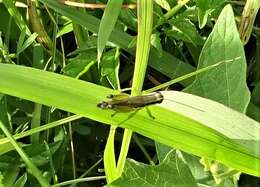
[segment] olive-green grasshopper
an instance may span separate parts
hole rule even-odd
[[[101,102],[97,104],[97,108],[98,107],[102,109],[111,109],[117,112],[124,112],[136,110],[149,105],[160,103],[163,101],[163,95],[159,92],[155,92],[150,94],[138,96],[130,96],[126,94],[122,94],[114,95],[111,94],[107,96],[107,99],[109,99],[105,101],[101,101]]]

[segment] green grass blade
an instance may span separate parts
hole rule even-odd
[[[97,50],[98,52],[98,61],[100,61],[100,59],[106,44],[107,43],[111,33],[112,33],[113,30],[117,20],[119,14],[121,10],[121,5],[122,7],[123,0],[109,0],[106,7],[101,20],[100,23],[98,34]]]
[[[167,96],[164,92],[165,98],[163,104],[159,106],[150,106],[149,108],[155,118],[155,120],[148,116],[145,109],[140,110],[134,114],[132,113],[119,113],[113,117],[110,116],[115,111],[107,110],[103,110],[97,107],[97,103],[104,99],[109,94],[117,94],[113,90],[90,83],[64,76],[31,68],[21,66],[6,64],[0,64],[0,72],[1,76],[0,83],[0,92],[18,97],[46,105],[55,107],[107,124],[114,124],[131,130],[157,141],[193,154],[217,160],[233,168],[252,175],[260,176],[260,172],[259,168],[260,162],[260,156],[256,154],[257,150],[253,151],[259,143],[259,135],[255,132],[260,132],[259,127],[259,123],[247,117],[243,114],[239,113],[221,105],[222,113],[215,116],[213,111],[205,113],[207,115],[193,115],[194,111],[199,112],[196,108],[199,103],[205,103],[212,109],[217,108],[220,104],[203,98],[179,92]],[[236,133],[232,133],[232,129],[236,126],[243,127],[246,123],[253,128],[237,128],[237,131],[246,131],[242,134],[247,134],[247,130],[254,131],[253,135],[249,132],[249,136],[243,137]],[[223,124],[228,130],[229,134],[219,129],[212,129],[219,124]],[[207,126],[209,122],[216,122],[218,124]],[[207,117],[202,122],[200,117]],[[196,103],[189,103],[196,99]],[[176,98],[178,102],[182,102],[182,104],[176,103]],[[184,97],[178,98],[178,94]],[[226,113],[226,118],[222,116]],[[188,114],[184,111],[190,111]],[[173,97],[175,101],[171,101]],[[200,109],[205,111],[205,108]]]
[[[38,36],[37,33],[34,33],[28,37],[25,41],[24,40],[22,44],[17,50],[17,54],[19,54],[29,47],[35,40],[37,37]],[[19,42],[18,45],[19,47]]]
[[[82,118],[82,116],[78,115],[74,115],[63,119],[61,119],[57,121],[46,124],[35,128],[29,129],[31,130],[24,131],[20,133],[13,135],[13,137],[15,140],[23,138],[28,136],[33,135],[46,130],[59,126],[65,124],[67,124],[72,121]],[[1,148],[0,151],[0,155],[1,155],[9,151],[9,147],[10,139],[6,138],[1,138],[0,141]],[[8,147],[5,149],[3,149],[4,146]]]
[[[18,54],[15,54],[19,56],[20,51],[22,51],[21,48],[22,50],[22,46],[24,42],[26,33],[25,34],[25,30],[22,30],[17,43],[17,49],[16,53]]]
[[[110,129],[109,134],[106,145],[104,153],[104,164],[106,176],[107,183],[111,183],[113,181],[117,178],[116,171],[116,158],[114,150],[114,140],[116,129],[116,127],[115,126],[111,126]]]
[[[138,1],[138,7],[139,7],[137,11],[138,13],[138,28],[137,43],[136,56],[134,74],[133,78],[132,95],[140,95],[142,91],[144,79],[145,77],[146,71],[148,64],[149,53],[151,44],[151,37],[153,21],[153,2],[146,2]]]

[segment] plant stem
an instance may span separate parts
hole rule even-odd
[[[41,118],[42,105],[37,103],[35,103],[33,115],[31,123],[31,129],[36,128],[40,126]],[[36,134],[31,135],[31,143],[34,144],[39,144],[39,133],[34,133]]]
[[[153,1],[149,1],[139,0],[137,2],[138,24],[137,47],[136,51],[135,70],[134,68],[133,82],[131,95],[133,96],[140,95],[142,91],[143,84],[147,66],[148,64],[148,60],[150,48],[150,40],[152,31],[153,9]],[[132,132],[131,130],[125,129],[120,153],[117,168],[117,177],[120,177],[123,171],[124,166],[126,161],[126,158],[131,140]]]
[[[94,181],[106,179],[106,176],[95,176],[97,177],[92,177],[82,178],[71,180],[63,182],[53,185],[51,186],[53,187],[68,186],[66,185],[74,184],[82,182],[85,182]]]
[[[199,74],[210,70],[217,67],[218,66],[225,63],[229,63],[237,60],[241,58],[241,56],[237,57],[233,59],[228,60],[224,60],[212,65],[199,69],[190,73],[189,73],[177,78],[164,83],[152,88],[145,91],[143,92],[145,93],[149,93],[159,90],[163,88],[165,88],[171,85],[184,80]]]
[[[175,6],[164,15],[165,20],[166,19],[169,19],[170,18],[178,12],[183,6],[189,2],[189,0],[179,0],[177,5]]]
[[[142,143],[139,139],[137,135],[135,134],[134,133],[133,138],[134,140],[142,151],[147,159],[151,165],[155,165],[155,164],[149,154],[146,150]]]

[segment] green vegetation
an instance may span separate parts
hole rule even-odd
[[[238,1],[216,0],[113,0],[106,1],[27,0],[1,0],[0,5],[0,137],[0,186],[105,186],[116,187],[145,186],[149,187],[174,186],[210,186],[215,187],[258,186],[260,182],[260,44],[260,21],[258,11],[260,4],[258,0]],[[129,94],[123,102],[119,96],[110,97],[124,91]],[[97,105],[103,101],[108,101],[112,109]],[[136,96],[148,94],[160,90],[149,98]],[[120,110],[125,107],[132,110]],[[118,102],[122,107],[117,107]]]

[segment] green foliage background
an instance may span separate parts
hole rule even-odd
[[[260,139],[259,64],[259,24],[257,12],[260,6],[258,1],[248,0],[245,4],[237,2],[195,0],[182,0],[126,1],[110,0],[101,3],[108,4],[104,10],[75,8],[64,1],[43,0],[35,1],[22,1],[2,0],[0,6],[0,15],[2,19],[0,43],[0,126],[1,130],[0,149],[0,183],[5,186],[60,186],[64,185],[95,186],[105,185],[110,186],[224,186],[258,186],[260,174]],[[102,110],[96,105],[110,94],[117,94],[121,89],[131,87],[131,96],[139,95],[167,87],[167,91],[162,91],[165,100],[160,104],[151,106],[128,112],[119,112],[112,118],[113,110]],[[134,4],[134,8],[121,8],[122,4]],[[248,28],[242,24],[248,19]],[[104,168],[104,173],[98,172],[98,168]],[[26,20],[26,9],[30,20]],[[133,159],[126,160],[127,156]]]

